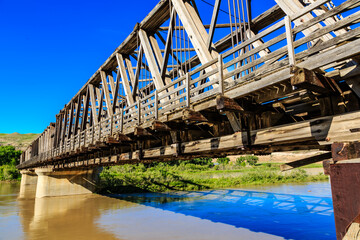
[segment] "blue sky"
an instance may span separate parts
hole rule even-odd
[[[137,22],[141,21],[159,1],[157,0],[133,1],[112,0],[92,1],[67,1],[42,1],[38,0],[28,1],[0,0],[0,81],[2,89],[0,96],[1,109],[0,114],[0,133],[41,133],[48,124],[55,121],[55,116],[69,101],[92,75],[129,34]],[[253,0],[253,17],[275,4],[272,0]],[[199,0],[198,4],[201,16],[207,18],[211,18],[211,8]],[[207,0],[212,4],[215,0]]]

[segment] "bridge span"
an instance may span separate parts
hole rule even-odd
[[[215,0],[208,4],[210,17],[201,14],[206,10],[197,7],[198,0],[162,0],[155,7],[134,29],[130,34],[56,116],[56,121],[50,124],[38,138],[23,153],[18,167],[23,173],[23,186],[32,182],[37,183],[37,197],[52,196],[93,192],[98,168],[109,165],[193,158],[197,156],[221,156],[233,154],[258,154],[280,151],[319,149],[329,151],[323,154],[284,165],[281,169],[286,170],[323,160],[325,171],[331,177],[338,240],[342,239],[348,231],[348,227],[360,213],[360,194],[353,190],[360,185],[359,139],[360,135],[360,73],[358,65],[360,60],[359,0],[340,0],[336,7],[330,0],[275,0],[273,7],[256,17],[251,15],[251,1],[227,1]]]

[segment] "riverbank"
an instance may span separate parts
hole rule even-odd
[[[314,164],[310,166],[310,171],[301,168],[287,172],[281,172],[278,164],[266,163],[254,164],[232,162],[215,164],[210,160],[204,161],[179,161],[167,163],[153,163],[149,165],[142,164],[105,167],[100,176],[100,187],[99,191],[102,193],[120,193],[143,192],[191,191],[192,190],[202,190],[240,187],[250,185],[259,185],[281,183],[291,183],[323,181],[329,178],[318,171],[312,170],[319,168],[320,164]]]

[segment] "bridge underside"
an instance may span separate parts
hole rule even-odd
[[[348,225],[360,212],[360,194],[352,194],[339,183],[348,182],[353,188],[357,187],[359,149],[357,143],[360,138],[360,62],[359,0],[344,0],[337,6],[326,0],[276,0],[276,5],[255,18],[251,16],[250,1],[242,1],[241,6],[224,1],[216,0],[210,10],[212,18],[208,19],[201,13],[206,9],[193,0],[162,0],[133,31],[71,100],[56,116],[56,122],[50,124],[22,155],[19,169],[40,172],[44,169],[52,174],[70,171],[83,171],[109,165],[194,158],[206,156],[217,157],[234,154],[260,154],[278,151],[320,149],[328,152],[312,158],[305,159],[282,166],[286,170],[323,160],[326,171],[331,177],[333,192],[344,199],[333,198],[335,206],[344,206],[344,202],[351,203],[357,210],[345,211],[335,207],[336,225],[339,240],[346,235]],[[350,175],[346,164],[351,164],[353,171]],[[339,214],[340,210],[346,212],[346,216]]]

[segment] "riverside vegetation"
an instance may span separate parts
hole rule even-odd
[[[15,147],[11,146],[0,146],[0,181],[20,180],[21,176],[20,172],[16,169],[16,165],[19,164],[19,159],[21,154],[21,150],[16,150]]]
[[[118,193],[141,192],[161,192],[183,190],[200,190],[221,188],[238,187],[246,185],[253,185],[294,182],[305,182],[326,180],[329,178],[323,174],[315,175],[308,175],[304,169],[298,169],[284,173],[279,170],[279,164],[265,163],[261,164],[257,163],[258,158],[255,156],[244,156],[237,158],[235,162],[230,162],[230,158],[218,158],[215,163],[211,158],[198,158],[188,161],[156,162],[148,164],[141,163],[134,165],[129,164],[118,166],[105,167],[100,175],[101,182],[99,191],[103,193]]]

